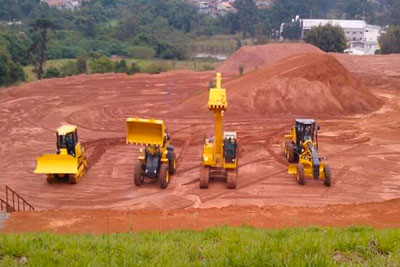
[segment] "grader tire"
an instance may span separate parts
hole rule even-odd
[[[202,189],[207,189],[209,186],[209,173],[210,169],[209,167],[201,166],[200,173],[199,187]]]
[[[136,186],[140,186],[142,185],[144,181],[143,172],[142,164],[141,162],[137,162],[135,166],[134,179],[134,183]]]
[[[227,170],[227,188],[230,189],[236,189],[237,183],[237,179],[238,173],[237,169],[233,170]]]
[[[304,168],[302,164],[298,164],[297,167],[297,181],[300,185],[304,185],[305,181],[305,175]]]
[[[287,159],[289,163],[297,162],[296,161],[296,156],[295,149],[293,143],[289,142],[286,144],[287,152]]]
[[[169,183],[170,178],[168,169],[168,165],[166,164],[162,164],[160,168],[159,178],[160,188],[162,189],[166,189]]]
[[[325,179],[324,180],[324,185],[328,187],[331,186],[331,170],[329,166],[324,166]]]

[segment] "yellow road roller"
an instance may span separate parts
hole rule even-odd
[[[160,188],[163,189],[167,188],[171,177],[175,172],[177,164],[174,148],[170,143],[170,138],[163,120],[134,118],[126,118],[127,130],[127,135],[126,140],[127,144],[141,145],[145,147],[140,149],[141,154],[139,157],[139,161],[135,164],[134,177],[134,184],[137,186],[141,186],[144,182],[144,178],[146,177],[153,180],[158,179]]]
[[[302,186],[305,182],[305,178],[313,178],[316,180],[323,180],[325,186],[329,187],[331,184],[331,170],[329,164],[321,162],[324,158],[318,156],[318,131],[320,128],[316,123],[314,119],[296,119],[294,125],[291,129],[291,133],[284,136],[284,153],[289,163],[288,172],[290,174],[296,175],[297,181]]]
[[[216,88],[211,88],[209,91],[208,110],[213,112],[215,120],[215,132],[213,137],[205,138],[204,143],[202,157],[202,164],[200,174],[199,187],[203,189],[208,188],[210,179],[219,178],[227,180],[227,189],[235,189],[237,184],[238,168],[238,162],[237,151],[238,147],[237,132],[222,132],[222,121],[224,113],[228,107],[227,97],[225,89],[221,88],[221,73],[216,73]]]
[[[46,174],[48,184],[49,183],[53,183],[57,177],[58,178],[68,177],[69,183],[74,184],[78,183],[87,168],[87,161],[84,148],[78,139],[77,126],[73,125],[63,125],[57,129],[56,133],[57,147],[56,154],[46,154],[38,158],[37,159],[37,165],[34,174]]]

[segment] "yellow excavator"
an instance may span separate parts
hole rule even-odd
[[[227,179],[227,189],[235,189],[237,185],[238,167],[238,158],[237,154],[238,144],[237,136],[236,132],[222,132],[222,121],[224,113],[228,107],[227,97],[225,89],[221,88],[221,73],[216,73],[216,88],[211,88],[209,91],[208,110],[214,113],[215,123],[215,135],[204,140],[204,144],[202,158],[202,164],[200,172],[200,176],[199,187],[203,189],[208,188],[210,179],[217,178]]]
[[[137,187],[142,185],[145,177],[152,179],[158,179],[161,190],[167,188],[171,177],[175,172],[177,164],[174,148],[170,143],[170,137],[163,121],[154,119],[127,118],[126,122],[127,126],[127,135],[126,140],[127,144],[143,145],[145,147],[140,149],[141,154],[139,157],[139,161],[135,164],[134,177],[134,183]]]
[[[316,180],[323,180],[325,186],[329,187],[331,184],[331,170],[329,165],[321,162],[324,158],[318,156],[318,131],[320,128],[316,123],[314,119],[296,119],[294,125],[291,130],[291,134],[284,135],[284,152],[289,164],[287,173],[296,175],[297,181],[302,186],[305,182],[305,178],[313,178]]]
[[[74,184],[78,183],[87,168],[87,161],[84,148],[78,139],[77,126],[73,125],[65,125],[58,128],[56,132],[57,146],[56,154],[45,154],[37,159],[37,165],[34,173],[39,174],[46,174],[48,184],[49,183],[53,183],[57,177],[58,178],[68,177],[69,183]]]

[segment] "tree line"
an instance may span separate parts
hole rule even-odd
[[[0,0],[0,21],[15,23],[13,24],[0,26],[0,60],[1,74],[0,85],[13,83],[24,79],[22,66],[32,64],[39,79],[44,76],[44,63],[46,59],[89,57],[94,54],[107,56],[116,55],[125,57],[146,58],[158,57],[165,59],[183,59],[188,58],[186,44],[200,38],[223,34],[240,34],[239,43],[241,38],[252,38],[263,44],[269,39],[278,37],[281,23],[291,21],[297,14],[302,18],[364,19],[369,23],[381,25],[400,25],[400,0],[381,0],[377,1],[359,0],[275,0],[270,8],[258,9],[253,0],[235,0],[234,5],[238,12],[215,17],[199,13],[196,7],[182,0],[92,0],[84,3],[80,10],[60,10],[52,8],[39,0]],[[392,28],[386,38],[390,44],[382,47],[382,52],[389,52],[396,48],[396,28]],[[300,25],[294,25],[293,29],[286,29],[286,33],[297,40]],[[17,24],[18,21],[22,21],[22,25]]]

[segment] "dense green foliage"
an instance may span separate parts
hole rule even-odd
[[[80,10],[60,10],[50,7],[39,0],[0,0],[0,46],[6,46],[7,54],[11,56],[13,63],[22,65],[33,64],[39,79],[45,72],[44,63],[46,59],[75,58],[81,56],[88,58],[94,55],[109,57],[113,55],[143,59],[159,58],[177,60],[187,59],[191,52],[200,50],[232,52],[242,44],[265,44],[269,39],[278,38],[281,23],[288,23],[289,27],[285,27],[283,34],[286,38],[295,40],[299,38],[298,24],[289,22],[298,15],[302,18],[365,19],[369,24],[388,25],[400,25],[400,0],[379,0],[375,1],[363,0],[275,0],[270,8],[260,9],[256,7],[253,0],[237,0],[234,4],[238,12],[215,17],[199,13],[196,7],[183,0],[92,0],[84,3]],[[230,40],[227,44],[220,40],[218,44],[213,37],[231,35],[229,39],[237,41],[236,47]],[[22,24],[5,25],[9,21],[14,22],[21,21]]]
[[[400,53],[400,26],[392,26],[387,29],[387,33],[383,35],[380,40],[381,52],[384,54],[396,53]]]
[[[148,232],[102,235],[72,235],[40,234],[13,234],[0,236],[0,266],[14,266],[25,262],[27,266],[204,266],[336,266],[340,265],[353,266],[397,266],[400,261],[400,230],[375,230],[368,228],[328,229],[313,228],[286,230],[264,230],[247,227],[237,228],[222,227],[199,232],[193,231]]]
[[[329,24],[328,25],[322,26],[314,27],[309,31],[305,34],[304,39],[306,42],[314,45],[326,52],[343,52],[347,47],[345,35],[343,29],[339,26],[333,26]]]

